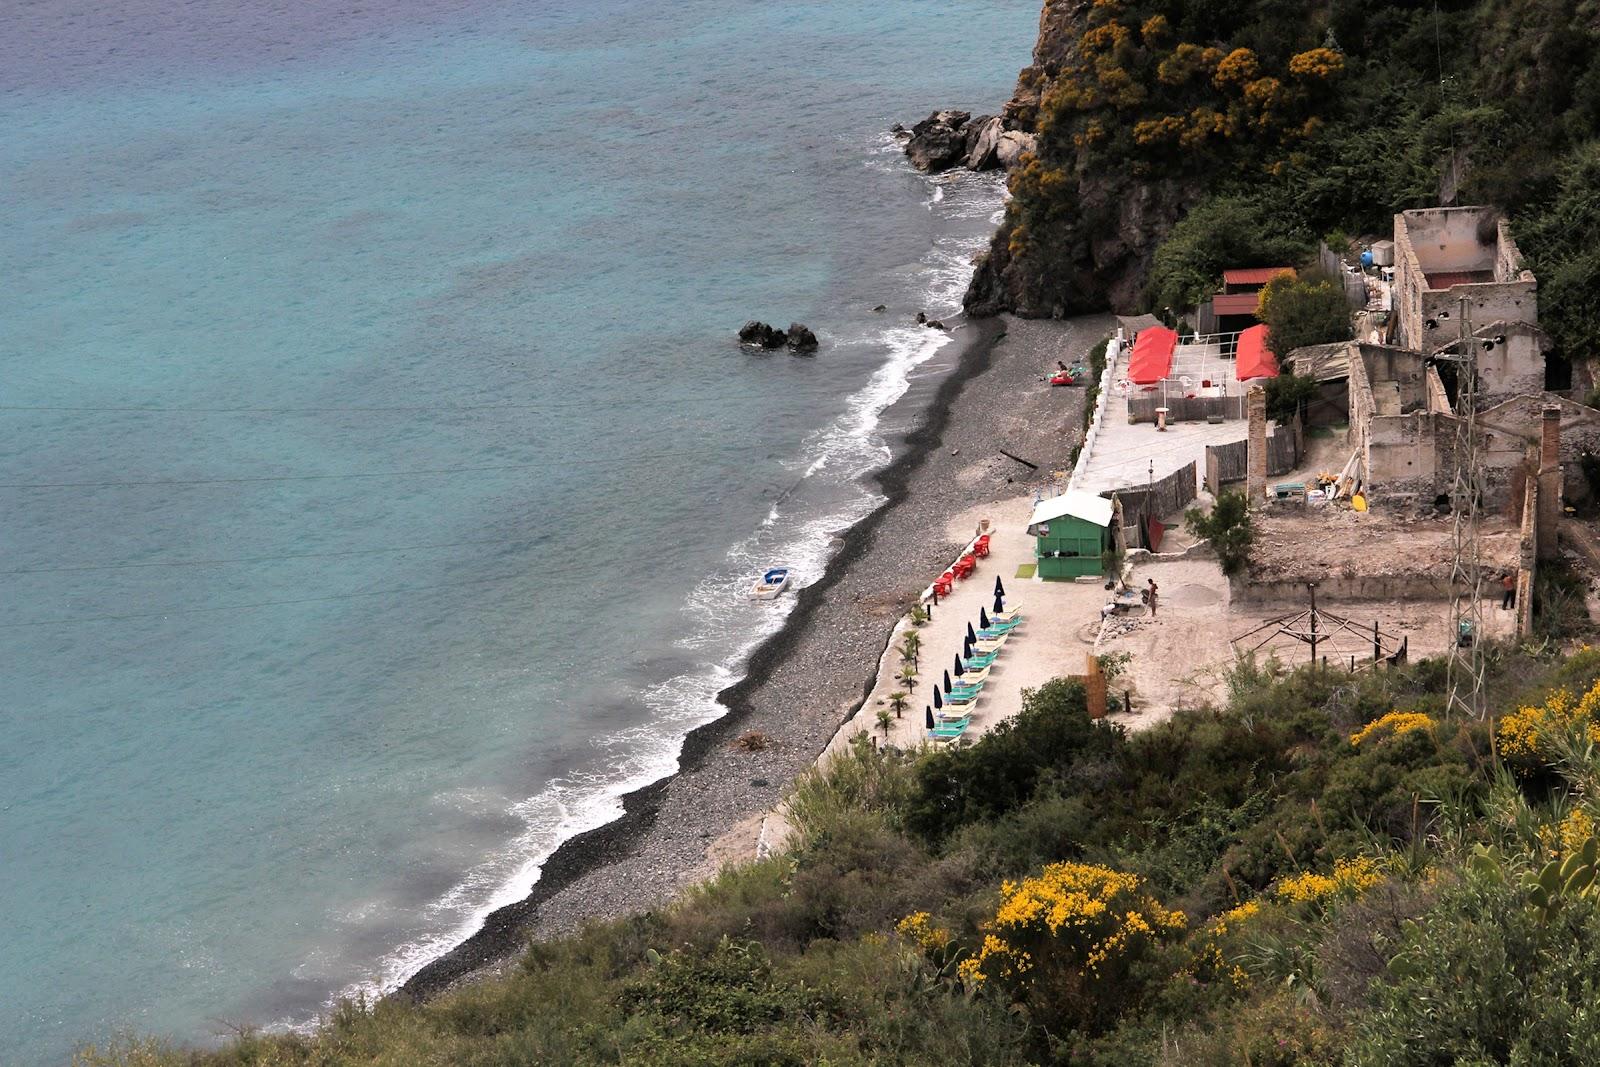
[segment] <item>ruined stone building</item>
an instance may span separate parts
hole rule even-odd
[[[1399,341],[1403,347],[1429,355],[1462,336],[1463,311],[1475,331],[1492,323],[1521,323],[1537,326],[1537,284],[1533,273],[1525,267],[1508,225],[1494,210],[1482,207],[1456,207],[1406,211],[1394,217],[1396,312],[1399,318]]]

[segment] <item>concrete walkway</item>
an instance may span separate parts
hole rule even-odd
[[[1238,419],[1214,425],[1206,422],[1172,423],[1164,433],[1150,423],[1132,424],[1128,421],[1129,396],[1143,396],[1142,388],[1126,380],[1129,347],[1118,355],[1111,374],[1112,386],[1094,446],[1076,486],[1097,494],[1110,490],[1141,487],[1151,480],[1158,480],[1194,461],[1198,463],[1198,476],[1203,477],[1206,446],[1246,440],[1249,423]],[[1241,396],[1244,390],[1233,375],[1233,362],[1223,359],[1216,345],[1180,345],[1174,355],[1173,378],[1189,377],[1196,392]],[[1210,391],[1202,388],[1197,383],[1208,380],[1214,383]]]

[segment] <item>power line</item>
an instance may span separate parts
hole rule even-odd
[[[219,612],[252,610],[270,607],[298,605],[411,593],[488,584],[530,577],[525,573],[458,582],[285,600],[267,601],[245,604],[179,609],[169,611],[80,617],[81,618],[22,622],[0,623],[0,629],[18,629],[113,621],[128,621]]]
[[[272,562],[292,560],[363,556],[478,546],[532,543],[541,539],[540,534],[515,538],[470,540],[447,543],[437,543],[390,547],[243,557],[189,560],[136,562],[132,561],[98,564],[68,565],[0,570],[0,576],[85,572],[112,570],[158,568],[175,568]]]

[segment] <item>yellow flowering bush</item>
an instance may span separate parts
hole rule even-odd
[[[1546,824],[1538,830],[1539,842],[1557,859],[1579,851],[1588,840],[1596,835],[1596,821],[1582,808],[1575,808],[1558,824]]]
[[[1424,713],[1398,711],[1392,711],[1369,723],[1360,730],[1350,736],[1351,744],[1357,746],[1379,734],[1398,736],[1415,731],[1431,729],[1434,724],[1433,720]]]
[[[1171,35],[1171,26],[1165,15],[1158,14],[1149,18],[1142,24],[1140,33],[1142,41],[1149,47],[1157,47],[1166,41]]]
[[[919,911],[905,917],[896,926],[896,932],[915,943],[924,953],[932,954],[942,951],[948,947],[952,938],[949,930],[933,923],[930,914],[924,911]]]
[[[1230,935],[1236,933],[1262,910],[1259,900],[1250,900],[1213,918],[1204,928],[1191,946],[1192,954],[1191,961],[1178,972],[1201,982],[1226,981],[1236,990],[1242,990],[1248,986],[1248,976],[1242,967],[1229,960],[1223,944]]]
[[[1136,143],[1142,146],[1172,142],[1182,134],[1184,127],[1184,120],[1175,116],[1164,116],[1158,119],[1142,120],[1134,124],[1133,135]]]
[[[1290,58],[1288,66],[1290,74],[1298,78],[1313,80],[1328,80],[1338,76],[1343,71],[1345,62],[1342,54],[1331,49],[1318,47],[1295,55]]]
[[[1600,743],[1600,685],[1598,681],[1576,700],[1568,689],[1558,690],[1541,704],[1522,707],[1502,718],[1497,729],[1501,751],[1508,757],[1526,763],[1543,762],[1553,754],[1553,745],[1559,737],[1582,733],[1590,740]]]
[[[1002,884],[1000,903],[993,918],[983,925],[983,943],[957,966],[957,974],[969,987],[978,988],[997,983],[1054,1011],[1082,1020],[1109,1006],[1129,964],[1150,947],[1176,936],[1188,925],[1184,913],[1164,907],[1142,890],[1142,880],[1136,875],[1096,865],[1069,862],[1047,865],[1036,877]]]
[[[1235,49],[1222,58],[1216,67],[1212,82],[1220,89],[1230,85],[1241,85],[1255,79],[1260,72],[1260,65],[1254,51],[1243,47]]]
[[[1320,905],[1336,897],[1354,898],[1360,896],[1384,880],[1376,861],[1366,855],[1336,861],[1331,875],[1309,872],[1281,880],[1274,891],[1278,901],[1293,904]]]

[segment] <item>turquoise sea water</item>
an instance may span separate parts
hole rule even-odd
[[[0,344],[0,1064],[60,1063],[74,1041],[128,1029],[202,1041],[225,1021],[304,1024],[340,992],[389,989],[529,886],[556,843],[615,814],[619,793],[671,771],[681,735],[716,713],[711,698],[784,610],[741,596],[752,575],[770,561],[795,565],[802,583],[822,573],[831,534],[874,503],[861,478],[887,459],[880,412],[937,361],[942,336],[907,325],[913,312],[951,313],[1001,200],[997,179],[913,175],[884,131],[942,105],[992,111],[1005,97],[1033,39],[1038,0],[652,4],[614,0],[369,5],[310,0],[282,9],[218,0],[182,5],[36,0],[0,12],[0,253],[8,280]],[[729,339],[747,317],[808,322],[824,339],[815,360],[742,353]]]

